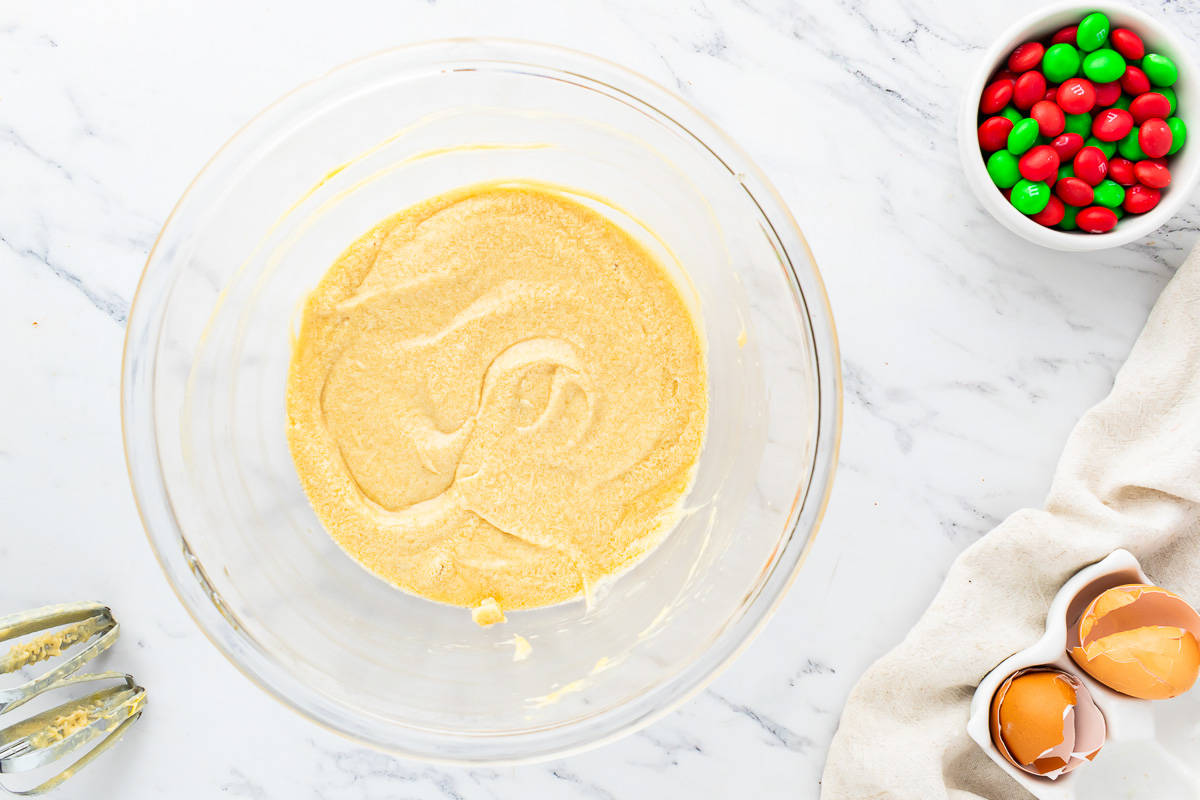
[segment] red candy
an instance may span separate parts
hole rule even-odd
[[[1033,105],[1030,111],[1030,117],[1037,121],[1040,135],[1050,137],[1055,137],[1064,132],[1066,122],[1064,113],[1053,101],[1041,100]]]
[[[1099,148],[1092,146],[1084,146],[1074,158],[1073,165],[1075,175],[1094,187],[1107,177],[1108,162],[1104,154]]]
[[[1161,192],[1157,189],[1138,184],[1127,190],[1123,206],[1126,211],[1136,214],[1146,213],[1154,208],[1161,199]]]
[[[1170,101],[1163,95],[1156,92],[1147,92],[1138,96],[1130,103],[1129,110],[1135,122],[1140,124],[1151,118],[1165,119],[1170,116]]]
[[[1169,152],[1173,139],[1173,135],[1167,123],[1161,119],[1148,119],[1139,127],[1138,142],[1144,152],[1152,158],[1164,157]]]
[[[1057,95],[1057,102],[1064,112],[1071,114],[1080,114],[1089,112],[1094,106],[1096,101],[1096,91],[1090,80],[1079,78],[1073,78],[1064,82],[1059,88]]]
[[[1118,220],[1116,215],[1111,209],[1100,206],[1092,206],[1077,212],[1076,221],[1079,228],[1090,233],[1105,233],[1113,229],[1116,225]]]
[[[1134,165],[1133,170],[1138,182],[1152,189],[1162,189],[1170,184],[1171,178],[1169,170],[1163,162],[1156,160],[1143,160]]]
[[[978,138],[981,149],[988,153],[1005,148],[1007,143],[1007,138],[1013,126],[1012,120],[1002,116],[995,116],[987,119],[978,128]]]
[[[1120,98],[1122,91],[1119,81],[1114,81],[1109,83],[1096,83],[1094,86],[1096,93],[1096,105],[1102,107],[1108,107],[1113,105]]]
[[[1098,139],[1105,142],[1115,142],[1125,137],[1133,128],[1134,118],[1130,111],[1117,108],[1109,108],[1096,115],[1093,122],[1092,133]]]
[[[1064,133],[1052,140],[1051,145],[1060,158],[1060,162],[1065,163],[1074,158],[1084,144],[1084,140],[1081,135],[1074,133]]]
[[[992,79],[992,82],[1003,80],[1015,81],[1019,74],[1008,70],[1002,70],[995,75]]]
[[[1149,79],[1145,72],[1136,66],[1129,65],[1120,79],[1120,83],[1124,92],[1135,97],[1144,93],[1150,90],[1151,86]]]
[[[1030,109],[1035,103],[1044,99],[1046,92],[1046,79],[1040,71],[1031,70],[1022,74],[1014,83],[1013,96],[1013,103],[1020,110]]]
[[[1109,160],[1108,171],[1108,176],[1113,180],[1119,184],[1127,187],[1137,183],[1133,162],[1122,157],[1115,157]]]
[[[1072,25],[1061,29],[1055,33],[1051,40],[1051,44],[1066,43],[1076,47],[1077,43],[1078,25]]]
[[[1045,208],[1040,212],[1029,217],[1036,222],[1044,226],[1049,227],[1056,225],[1064,219],[1065,215],[1065,208],[1063,202],[1057,197],[1051,196]]]
[[[1044,96],[1044,100],[1052,102],[1056,101],[1058,85],[1048,85]]]
[[[1111,31],[1110,38],[1110,45],[1122,56],[1128,60],[1141,60],[1145,54],[1145,47],[1143,41],[1136,33],[1124,28],[1119,28]]]
[[[1055,187],[1055,193],[1066,204],[1075,207],[1083,207],[1092,203],[1094,198],[1093,187],[1078,177],[1065,177],[1058,181]]]
[[[1034,69],[1040,66],[1045,49],[1041,43],[1035,42],[1027,42],[1017,47],[1010,56],[1007,63],[1010,70],[1019,73]]]
[[[997,113],[1007,106],[1013,95],[1014,81],[1001,79],[989,84],[984,90],[981,98],[980,109],[983,114],[990,115]]]
[[[1040,145],[1032,148],[1019,158],[1018,167],[1021,176],[1030,181],[1046,181],[1057,174],[1060,163],[1058,155],[1050,146]]]

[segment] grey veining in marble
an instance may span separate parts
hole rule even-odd
[[[1104,394],[1156,295],[1198,236],[1200,209],[1194,203],[1150,240],[1116,251],[1074,256],[1042,251],[999,228],[976,203],[961,178],[953,136],[961,82],[990,38],[1040,0],[583,0],[576,2],[425,0],[164,3],[136,0],[72,4],[11,0],[0,11],[0,364],[8,379],[0,398],[0,610],[78,598],[101,598],[117,609],[125,635],[105,663],[133,671],[151,691],[147,715],[122,745],[57,795],[63,799],[246,798],[253,800],[419,798],[813,797],[842,702],[860,671],[902,636],[926,605],[953,556],[1016,508],[1040,503],[1066,433],[1082,411]],[[358,55],[409,41],[464,34],[540,39],[590,51],[630,66],[678,91],[721,124],[769,174],[797,216],[824,271],[840,331],[846,382],[846,414],[841,466],[826,523],[798,582],[765,632],[723,676],[677,712],[625,740],[571,759],[526,767],[459,769],[405,762],[366,750],[306,723],[255,689],[206,642],[170,592],[144,540],[125,476],[118,416],[118,377],[124,323],[144,258],[177,197],[211,153],[251,115],[292,86]],[[1170,0],[1135,1],[1200,42],[1200,7]]]

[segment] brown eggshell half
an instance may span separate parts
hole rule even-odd
[[[1188,691],[1200,674],[1200,614],[1177,595],[1159,587],[1137,584],[1111,588],[1093,600],[1072,627],[1068,643],[1068,651],[1073,660],[1092,677],[1119,692],[1143,699],[1167,699]]]
[[[1016,767],[1026,772],[1053,780],[1094,758],[1105,742],[1106,726],[1104,718],[1087,689],[1078,678],[1060,670],[1048,667],[1034,667],[1017,671],[1003,682],[993,697],[990,709],[990,727],[993,742],[1003,757]],[[1075,703],[1063,708],[1062,731],[1059,742],[1050,746],[1031,759],[1026,752],[1026,763],[1017,759],[1003,736],[1000,721],[1000,710],[1014,681],[1022,676],[1034,672],[1046,672],[1058,675],[1068,682],[1075,694]],[[1035,738],[1046,739],[1046,731],[1033,731]]]

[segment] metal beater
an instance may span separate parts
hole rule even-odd
[[[6,774],[35,770],[81,752],[81,756],[31,789],[15,790],[0,782],[0,788],[20,796],[41,794],[58,786],[114,744],[140,716],[145,700],[145,690],[128,674],[113,672],[75,674],[83,665],[115,643],[120,627],[108,607],[99,603],[83,602],[49,606],[0,618],[0,650],[5,642],[15,642],[0,657],[0,675],[15,673],[42,662],[72,654],[57,665],[15,687],[0,690],[0,725],[13,716],[12,711],[37,697],[57,691],[73,695],[71,699],[0,728],[0,780]],[[15,641],[31,634],[40,634],[24,641]],[[79,695],[80,688],[88,688],[87,694]]]

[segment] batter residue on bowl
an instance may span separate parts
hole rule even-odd
[[[706,366],[695,320],[664,267],[638,242],[602,214],[545,186],[485,183],[441,195],[388,218],[356,241],[338,258],[307,301],[291,362],[287,395],[288,439],[301,482],[321,522],[340,546],[372,572],[404,590],[441,602],[473,608],[499,606],[481,622],[500,621],[503,609],[535,608],[574,598],[600,578],[620,571],[652,549],[673,522],[693,475],[707,422]]]

